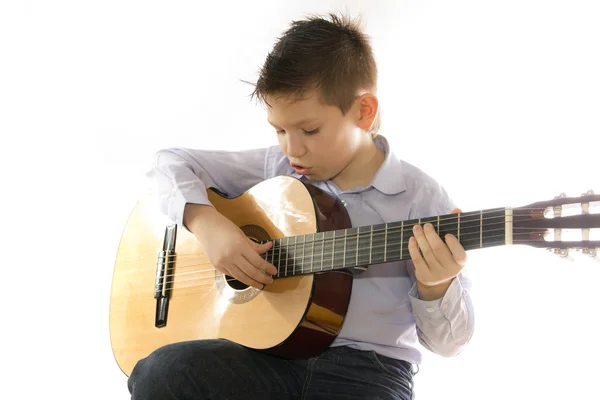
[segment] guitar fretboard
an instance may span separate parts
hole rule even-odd
[[[442,240],[447,233],[453,234],[466,250],[502,245],[506,244],[505,232],[506,222],[506,208],[497,208],[457,214],[450,214],[398,222],[357,227],[275,239],[272,248],[262,256],[278,268],[278,273],[274,278],[283,277],[378,264],[409,259],[408,241],[413,234],[413,227],[417,224],[431,223]]]

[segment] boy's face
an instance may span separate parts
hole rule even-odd
[[[372,120],[364,117],[365,113],[364,102],[361,97],[357,99],[350,110],[344,116],[338,107],[322,104],[315,92],[299,100],[291,101],[287,98],[270,96],[267,100],[268,104],[268,121],[276,130],[279,143],[282,150],[289,159],[296,172],[314,181],[332,180],[342,172],[359,155],[361,149],[373,144],[371,136],[366,130],[370,127]]]

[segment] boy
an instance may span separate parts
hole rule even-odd
[[[163,212],[196,236],[215,268],[249,285],[260,288],[270,284],[277,269],[259,256],[270,248],[271,244],[255,244],[211,205],[206,196],[206,188],[213,186],[233,198],[261,181],[279,175],[289,175],[305,180],[340,198],[348,210],[353,227],[443,214],[456,211],[443,188],[430,177],[395,156],[384,137],[378,134],[377,68],[368,39],[354,22],[331,14],[329,19],[314,17],[294,23],[277,42],[265,62],[253,94],[266,104],[268,121],[276,130],[279,146],[238,152],[167,149],[158,153],[156,167],[148,173],[156,182]],[[342,330],[330,348],[321,355],[307,360],[287,360],[264,354],[225,340],[201,340],[168,345],[155,351],[136,365],[128,381],[132,399],[409,399],[413,398],[413,365],[422,362],[417,342],[441,356],[455,356],[470,340],[473,330],[473,308],[467,292],[471,282],[462,273],[466,253],[454,236],[448,235],[442,240],[430,225],[415,229],[408,246],[412,262],[396,262],[379,265],[355,277],[349,307]]]

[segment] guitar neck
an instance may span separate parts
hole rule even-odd
[[[449,214],[397,222],[364,226],[275,239],[272,248],[262,256],[278,268],[278,274],[274,278],[291,276],[378,264],[409,259],[408,242],[413,233],[413,226],[431,223],[442,239],[449,233],[454,235],[466,250],[512,244],[512,208],[495,208],[484,210],[455,214]]]

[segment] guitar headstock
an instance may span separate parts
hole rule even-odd
[[[551,200],[536,202],[523,207],[513,209],[513,243],[545,248],[563,257],[567,257],[570,250],[575,250],[596,258],[600,253],[600,196],[590,190],[577,197],[570,197],[562,193]]]

